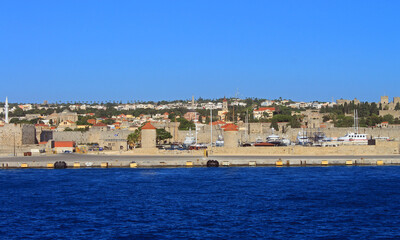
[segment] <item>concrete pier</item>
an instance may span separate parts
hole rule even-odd
[[[208,160],[217,160],[221,167],[250,166],[327,166],[341,165],[354,166],[377,165],[400,165],[400,155],[384,155],[324,156],[264,156],[228,155],[220,156],[222,155],[215,156],[211,155],[208,157],[188,155],[161,155],[157,156],[153,155],[102,155],[80,154],[56,154],[54,155],[49,155],[25,157],[4,157],[0,158],[0,169],[21,168],[50,168],[58,161],[64,161],[68,168],[91,168],[95,167],[120,168],[139,167],[137,168],[166,167],[205,167]]]

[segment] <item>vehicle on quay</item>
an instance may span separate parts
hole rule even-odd
[[[392,140],[388,137],[384,137],[378,136],[379,137],[375,137],[372,139],[379,140],[391,141]]]
[[[188,150],[189,149],[190,150],[194,150],[207,149],[207,145],[203,144],[196,144],[189,146]]]
[[[188,149],[184,147],[180,144],[172,144],[169,146],[164,146],[163,150],[164,149],[165,150],[186,150]]]
[[[256,147],[265,147],[276,146],[272,143],[270,143],[265,141],[264,142],[262,138],[258,137],[255,142],[254,145]]]
[[[216,139],[215,146],[218,147],[223,147],[224,145],[224,140],[222,135],[219,135],[217,141]]]

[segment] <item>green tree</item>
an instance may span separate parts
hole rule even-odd
[[[400,103],[397,103],[394,109],[395,110],[400,110]]]
[[[172,137],[171,133],[167,131],[164,129],[156,129],[156,138],[157,142],[163,141],[164,140],[172,138]]]
[[[334,121],[335,128],[336,127],[352,127],[354,123],[353,118],[353,117],[341,115],[340,115],[336,117],[338,118]]]
[[[102,121],[104,124],[111,125],[116,122],[112,119],[106,119]]]
[[[330,116],[328,115],[324,115],[323,118],[323,122],[326,122],[330,120]]]
[[[14,124],[19,123],[19,119],[17,118],[12,118],[9,122],[9,123],[13,123]]]
[[[394,117],[392,115],[388,114],[382,117],[384,118],[381,120],[388,122],[389,124],[393,124],[394,120]]]
[[[95,117],[91,116],[78,116],[78,121],[76,121],[76,124],[79,125],[93,125],[87,122],[90,119],[95,119]]]
[[[193,121],[189,121],[184,118],[180,118],[176,120],[179,122],[180,122],[180,124],[178,128],[180,130],[184,130],[195,129],[195,125]]]
[[[296,117],[292,117],[292,118],[289,123],[289,125],[293,128],[299,128],[301,127],[301,123],[299,119]]]
[[[141,137],[141,133],[140,129],[136,129],[134,132],[129,134],[127,138],[128,145],[132,148],[140,142]]]
[[[271,124],[271,128],[273,128],[277,131],[279,131],[278,121],[276,119],[272,119]]]

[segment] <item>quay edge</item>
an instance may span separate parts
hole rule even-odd
[[[216,160],[220,163],[220,167],[251,166],[326,166],[344,165],[348,166],[383,165],[400,165],[400,155],[395,155],[335,156],[305,156],[259,156],[237,155],[211,156],[207,157],[199,156],[187,156],[166,155],[162,156],[146,155],[94,155],[72,154],[57,154],[48,156],[14,157],[4,157],[0,158],[0,169],[23,168],[54,168],[55,162],[60,161],[66,162],[67,168],[140,168],[184,167],[207,167],[207,160]]]

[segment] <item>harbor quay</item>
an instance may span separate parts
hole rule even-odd
[[[85,154],[59,154],[38,156],[22,157],[0,157],[0,169],[30,168],[54,168],[56,162],[64,162],[66,168],[151,168],[174,167],[207,167],[209,161],[217,161],[219,167],[260,166],[323,166],[346,165],[350,166],[377,165],[400,165],[400,155],[328,155],[324,156],[306,155],[293,156],[287,155],[211,155],[207,156],[201,155],[127,155]]]

